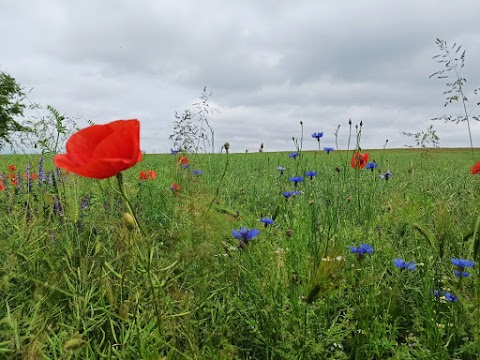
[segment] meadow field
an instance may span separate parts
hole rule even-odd
[[[480,347],[480,175],[471,175],[472,149],[430,149],[362,150],[370,156],[365,168],[350,166],[354,151],[320,151],[271,153],[143,155],[142,161],[122,173],[127,202],[121,193],[115,177],[101,181],[82,177],[55,167],[51,156],[29,155],[5,155],[1,157],[0,296],[0,358],[20,359],[479,359]],[[480,150],[474,149],[476,162],[480,157]]]

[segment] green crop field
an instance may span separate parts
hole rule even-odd
[[[115,177],[97,181],[55,168],[51,157],[7,155],[1,157],[0,296],[0,358],[15,359],[478,359],[480,346],[480,175],[471,175],[472,149],[364,150],[373,169],[350,167],[353,151],[301,152],[295,159],[284,153],[226,154],[202,155],[186,154],[188,161],[178,163],[178,155],[144,155],[142,161],[123,173],[124,188],[129,204],[121,194]],[[156,177],[141,179],[140,172],[155,171]],[[316,176],[305,176],[308,171],[316,171]],[[474,149],[476,162],[480,152]]]

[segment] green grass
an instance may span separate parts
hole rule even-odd
[[[303,152],[296,161],[284,153],[189,155],[191,166],[188,170],[177,168],[176,157],[164,155],[146,155],[141,163],[124,173],[127,191],[145,235],[129,226],[122,216],[127,211],[124,201],[115,193],[116,179],[99,181],[63,174],[52,184],[34,182],[29,191],[25,181],[15,188],[5,179],[6,189],[0,193],[0,358],[13,359],[390,359],[476,359],[480,351],[480,310],[479,224],[480,176],[470,176],[471,149],[425,151],[405,150],[364,150],[381,165],[379,170],[353,170],[349,165],[352,152]],[[39,157],[13,156],[3,156],[0,166],[6,176],[8,164],[15,164],[21,176],[28,160],[36,173]],[[242,227],[261,229],[261,234],[241,250],[231,232]],[[305,174],[308,169],[319,172],[313,180],[307,179],[297,187],[303,193],[285,200],[281,192],[295,189],[287,177]],[[454,275],[451,258],[475,259],[470,277],[460,279]],[[360,259],[350,252],[349,245],[373,244],[375,252]],[[394,257],[416,262],[416,271],[401,270],[393,266]],[[435,289],[449,291],[458,297],[458,302],[448,302],[433,295]],[[156,170],[158,177],[153,181],[137,181],[139,170]],[[274,217],[274,225],[265,228],[258,218]],[[378,176],[389,168],[393,178],[387,182]],[[175,180],[182,188],[177,195],[168,189]],[[51,159],[45,159],[45,171],[54,172]],[[204,176],[193,176],[191,169],[205,169]],[[282,177],[275,168],[279,165],[288,168]],[[80,205],[86,194],[90,200],[85,210]],[[55,208],[55,198],[61,203],[61,214]]]

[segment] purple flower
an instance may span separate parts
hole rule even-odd
[[[441,300],[443,298],[448,302],[456,302],[458,301],[458,297],[454,295],[449,292],[445,291],[440,291],[436,290],[434,291],[434,295],[437,299],[438,296]]]
[[[461,269],[470,268],[474,266],[474,261],[472,260],[463,259],[459,258],[452,258],[451,261],[453,265],[458,267]]]
[[[368,169],[372,171],[374,171],[374,169],[379,167],[378,163],[374,162],[370,162],[366,164],[366,169]]]
[[[202,175],[204,174],[204,170],[198,170],[194,169],[192,173],[195,175]]]
[[[296,177],[291,177],[289,178],[290,182],[293,182],[295,187],[297,186],[299,182],[303,182],[303,177],[301,176],[294,176]]]
[[[272,225],[274,222],[274,220],[270,218],[266,218],[262,217],[261,219],[260,217],[260,221],[265,224],[265,227],[269,226],[267,225]]]
[[[392,175],[390,170],[386,170],[388,171],[386,172],[385,173],[380,175],[380,178],[385,179],[387,182],[390,178],[391,180]]]
[[[170,149],[170,153],[171,155],[175,155],[179,153],[180,150],[176,149]]]
[[[298,157],[299,156],[299,152],[293,152],[295,153],[291,153],[290,152],[289,157],[294,159]]]
[[[294,191],[286,191],[282,192],[282,194],[285,198],[286,199],[287,199],[292,196],[296,194],[295,193]]]
[[[318,174],[317,173],[316,171],[307,171],[305,175],[310,178],[311,181],[313,178],[314,177]]]
[[[312,138],[314,138],[318,140],[316,141],[320,141],[320,140],[323,136],[323,132],[316,132],[312,134]]]
[[[403,270],[407,269],[413,271],[416,269],[416,265],[415,262],[406,262],[402,259],[396,258],[394,260],[394,266]]]
[[[361,244],[358,248],[351,246],[349,247],[352,253],[354,253],[363,256],[366,254],[372,254],[374,251],[374,247],[368,244]]]
[[[281,166],[277,166],[277,168],[276,168],[280,173],[280,175],[283,175],[286,170],[286,168]]]
[[[323,150],[328,154],[333,151],[336,150],[332,147],[324,147]]]

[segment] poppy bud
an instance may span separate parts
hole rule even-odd
[[[352,125],[352,121],[353,120],[349,119],[349,125]]]
[[[224,142],[224,147],[227,152],[229,151],[230,145],[227,141],[225,144]]]
[[[303,125],[303,121],[300,121],[300,125]]]
[[[129,213],[124,213],[123,216],[123,220],[127,226],[128,228],[132,229],[136,227],[136,223],[134,217]]]

